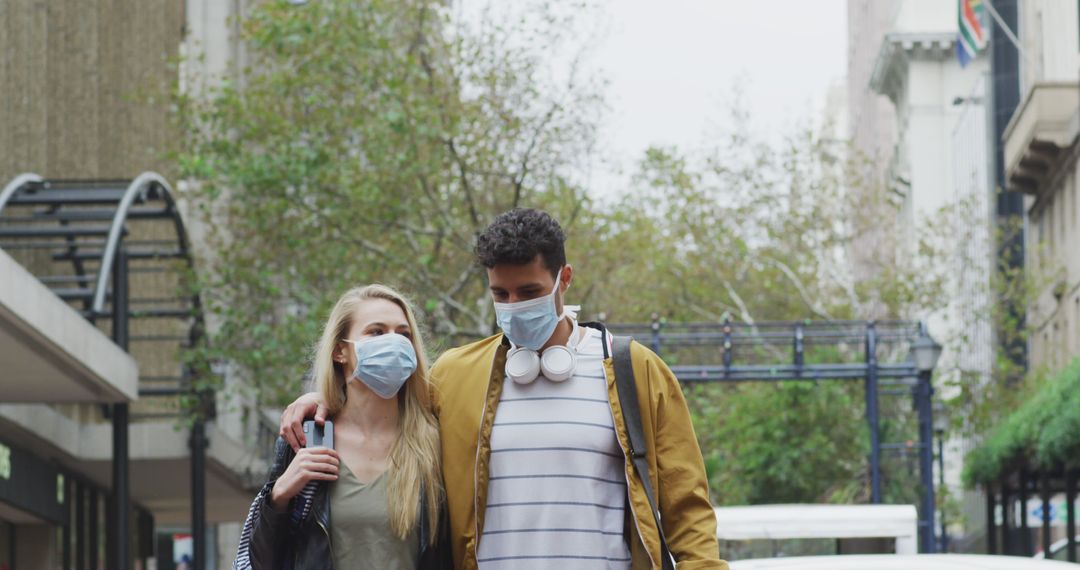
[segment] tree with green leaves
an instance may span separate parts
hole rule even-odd
[[[374,281],[387,282],[413,294],[441,344],[492,333],[493,313],[481,274],[471,261],[472,237],[499,212],[525,204],[546,208],[561,219],[571,235],[587,233],[595,220],[580,180],[580,165],[591,154],[600,101],[594,84],[574,70],[560,80],[541,81],[548,62],[539,55],[549,46],[529,46],[522,38],[560,37],[569,30],[571,15],[558,16],[539,5],[528,19],[512,20],[491,15],[465,24],[452,18],[446,3],[424,1],[326,0],[298,7],[281,0],[258,4],[241,24],[254,66],[207,94],[180,98],[180,122],[186,134],[180,160],[184,176],[197,182],[196,203],[211,228],[199,286],[208,311],[221,324],[202,357],[227,360],[248,374],[247,383],[264,403],[276,404],[294,397],[307,366],[307,352],[331,303],[348,286]],[[588,238],[572,242],[589,247]]]
[[[241,24],[252,66],[209,92],[179,97],[178,117],[185,136],[177,159],[208,232],[196,282],[213,326],[208,342],[191,353],[193,360],[227,362],[240,372],[257,405],[279,405],[297,396],[324,316],[341,291],[359,283],[386,282],[413,295],[438,349],[494,333],[494,316],[483,273],[472,262],[472,237],[498,213],[517,206],[543,207],[559,219],[568,235],[568,258],[577,270],[571,300],[584,304],[586,317],[604,313],[611,322],[643,321],[654,313],[673,321],[736,319],[751,325],[764,320],[904,318],[941,309],[945,279],[941,265],[944,222],[910,245],[897,239],[897,212],[878,183],[857,176],[859,159],[848,147],[802,129],[778,147],[751,140],[740,118],[708,148],[654,148],[641,158],[630,188],[601,200],[589,193],[585,182],[604,105],[600,83],[582,67],[589,5],[538,2],[512,14],[492,10],[461,19],[443,1],[322,0],[301,6],[274,0],[257,4]],[[696,386],[688,392],[718,502],[859,501],[869,494],[861,385],[822,382],[814,385]],[[912,491],[903,472],[889,480],[889,496],[903,501]],[[836,352],[811,352],[808,359],[854,359],[861,347],[842,347]],[[884,428],[900,437],[910,427],[899,419]],[[905,403],[896,403],[893,416],[903,418]],[[787,360],[787,354],[765,354],[760,357]],[[672,352],[669,362],[692,356]]]
[[[859,156],[844,144],[825,140],[810,130],[800,130],[779,148],[752,140],[735,118],[735,132],[714,138],[714,147],[687,152],[671,148],[652,148],[641,161],[633,188],[612,211],[610,242],[628,245],[609,254],[617,261],[605,271],[605,282],[634,285],[591,288],[586,307],[602,307],[613,322],[647,320],[652,312],[672,322],[734,320],[750,325],[761,321],[911,318],[943,308],[945,278],[934,263],[942,258],[948,236],[942,234],[943,224],[933,225],[907,253],[895,252],[895,239],[879,248],[872,267],[862,267],[866,234],[896,235],[899,216],[897,209],[882,198],[886,193],[857,178]],[[722,385],[694,385],[688,392],[716,500],[723,504],[786,502],[856,502],[869,500],[868,441],[862,383],[824,381],[809,383]],[[885,499],[911,502],[918,496],[913,452],[885,460]],[[914,435],[909,398],[882,399],[884,441],[904,441]],[[809,348],[806,362],[862,362],[862,344],[851,346]],[[718,363],[719,354],[677,348],[664,351],[668,362]],[[760,364],[791,361],[790,350],[762,344],[755,354],[738,356]],[[881,361],[901,360],[906,354],[881,354]]]

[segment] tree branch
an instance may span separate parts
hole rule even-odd
[[[776,267],[783,273],[794,286],[798,292],[803,302],[812,313],[819,317],[830,321],[835,320],[829,313],[815,303],[811,298],[803,283],[789,266],[774,258],[766,256],[761,257]]]

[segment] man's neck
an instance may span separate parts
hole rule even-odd
[[[573,331],[573,324],[570,318],[564,317],[559,322],[553,334],[541,348],[541,352],[551,346],[567,345],[570,340],[570,336]]]

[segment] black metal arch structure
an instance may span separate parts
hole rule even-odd
[[[170,184],[158,173],[146,172],[131,180],[49,180],[29,172],[15,177],[0,192],[0,247],[19,261],[41,281],[93,323],[110,332],[114,341],[139,361],[139,400],[131,411],[127,403],[107,405],[105,412],[113,427],[112,497],[108,511],[106,567],[126,570],[130,568],[129,550],[131,533],[128,433],[131,420],[178,417],[180,396],[192,393],[192,372],[174,352],[197,344],[204,333],[204,317],[198,295],[181,295],[181,272],[194,270],[188,236]],[[195,410],[191,432],[192,530],[197,565],[205,558],[205,420],[214,414],[210,404]]]
[[[710,383],[847,380],[863,381],[870,440],[871,503],[881,503],[881,459],[883,452],[918,450],[922,492],[919,513],[920,551],[932,553],[948,547],[943,523],[940,546],[935,531],[935,495],[933,475],[933,405],[932,370],[919,370],[910,352],[917,342],[930,340],[926,327],[918,321],[799,321],[740,323],[730,321],[695,323],[665,323],[655,316],[651,323],[607,325],[613,333],[631,335],[658,354],[679,353],[670,367],[682,384]],[[879,397],[884,396],[910,396],[918,415],[918,443],[880,441],[880,420]],[[810,362],[806,355],[816,347],[825,347],[861,357],[847,361]],[[712,363],[681,364],[685,361]]]

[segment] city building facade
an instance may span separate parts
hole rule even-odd
[[[892,206],[891,240],[881,240],[873,256],[891,259],[915,254],[921,240],[932,234],[940,237],[949,268],[945,309],[921,316],[947,348],[939,364],[938,396],[951,397],[946,381],[962,374],[971,382],[984,382],[992,372],[995,351],[990,306],[992,301],[991,280],[994,264],[994,187],[990,168],[993,145],[989,130],[990,60],[983,52],[963,67],[957,58],[957,3],[928,0],[899,0],[878,3],[852,0],[848,2],[849,38],[848,81],[852,145],[857,153],[873,158],[868,170],[879,185],[868,185],[873,191],[885,193]],[[960,479],[962,458],[969,443],[954,437],[944,445],[944,481],[953,496],[964,496]],[[953,538],[968,532],[961,519],[945,522]],[[977,497],[965,497],[966,512],[979,513]],[[963,548],[963,541],[953,541],[951,548]]]
[[[211,399],[209,420],[196,429],[183,410],[192,379],[183,353],[204,325],[197,300],[162,310],[148,304],[175,296],[183,281],[182,261],[194,258],[196,272],[201,229],[188,208],[168,157],[178,136],[169,112],[175,88],[198,94],[243,62],[237,29],[247,2],[136,0],[53,4],[29,0],[0,2],[0,52],[6,72],[0,88],[0,236],[0,428],[0,568],[173,568],[195,541],[203,544],[201,568],[229,568],[247,505],[266,472],[266,455],[273,432],[261,415],[221,396]],[[105,311],[114,310],[119,294],[115,274],[108,275],[109,244],[89,237],[126,205],[85,200],[86,195],[121,197],[148,172],[157,172],[164,184],[146,184],[134,194],[136,202],[165,199],[165,211],[155,213],[139,205],[130,208],[119,232],[131,258],[127,287],[131,308],[123,327],[95,308],[94,272],[106,274]],[[181,249],[179,254],[141,247],[171,240]],[[116,515],[117,503],[130,506],[127,517]],[[117,555],[114,544],[128,550],[128,556]],[[203,529],[199,541],[190,537],[194,529]]]
[[[1080,123],[1080,34],[1077,3],[1046,0],[1024,0],[1020,5],[1018,33],[1021,44],[1020,71],[1020,103],[1003,132],[1005,185],[1008,190],[1023,193],[1027,227],[1025,270],[1038,288],[1028,306],[1027,319],[1030,330],[1028,345],[1030,369],[1037,371],[1052,371],[1061,368],[1080,354],[1080,251],[1074,246],[1080,239],[1080,195],[1077,187]]]

